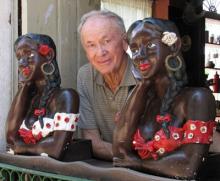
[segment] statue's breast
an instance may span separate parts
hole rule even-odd
[[[143,119],[145,118],[142,119],[146,121],[143,121],[141,122],[138,128],[140,129],[140,132],[143,137],[147,140],[148,140],[148,141],[153,139],[155,134],[161,127],[161,125],[157,123],[155,119],[153,119],[153,117],[150,118]]]
[[[37,121],[37,117],[32,116],[30,117],[26,117],[24,121],[25,125],[28,129],[32,129],[33,126],[36,121]]]

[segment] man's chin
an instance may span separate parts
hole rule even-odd
[[[111,70],[110,67],[105,67],[107,68],[101,68],[97,70],[103,75],[110,74],[114,72],[112,68]]]

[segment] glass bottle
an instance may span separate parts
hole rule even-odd
[[[217,72],[217,70],[214,76],[213,83],[213,91],[214,93],[218,93],[219,89],[219,74]]]

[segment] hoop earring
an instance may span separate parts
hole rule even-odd
[[[176,72],[177,70],[178,72],[179,68],[180,70],[183,64],[181,58],[179,56],[169,55],[168,55],[165,60],[165,65],[168,70]]]
[[[52,75],[54,73],[55,69],[54,65],[51,63],[47,64],[49,63],[43,63],[41,66],[41,71],[46,75]]]

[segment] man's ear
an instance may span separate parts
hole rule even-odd
[[[55,53],[53,49],[51,48],[47,55],[46,56],[47,60],[50,62],[54,59],[55,55]]]
[[[128,47],[128,42],[126,34],[124,34],[123,37],[123,47],[124,51],[127,51]]]
[[[181,39],[178,37],[177,41],[170,47],[172,52],[174,55],[178,54],[181,48]]]

